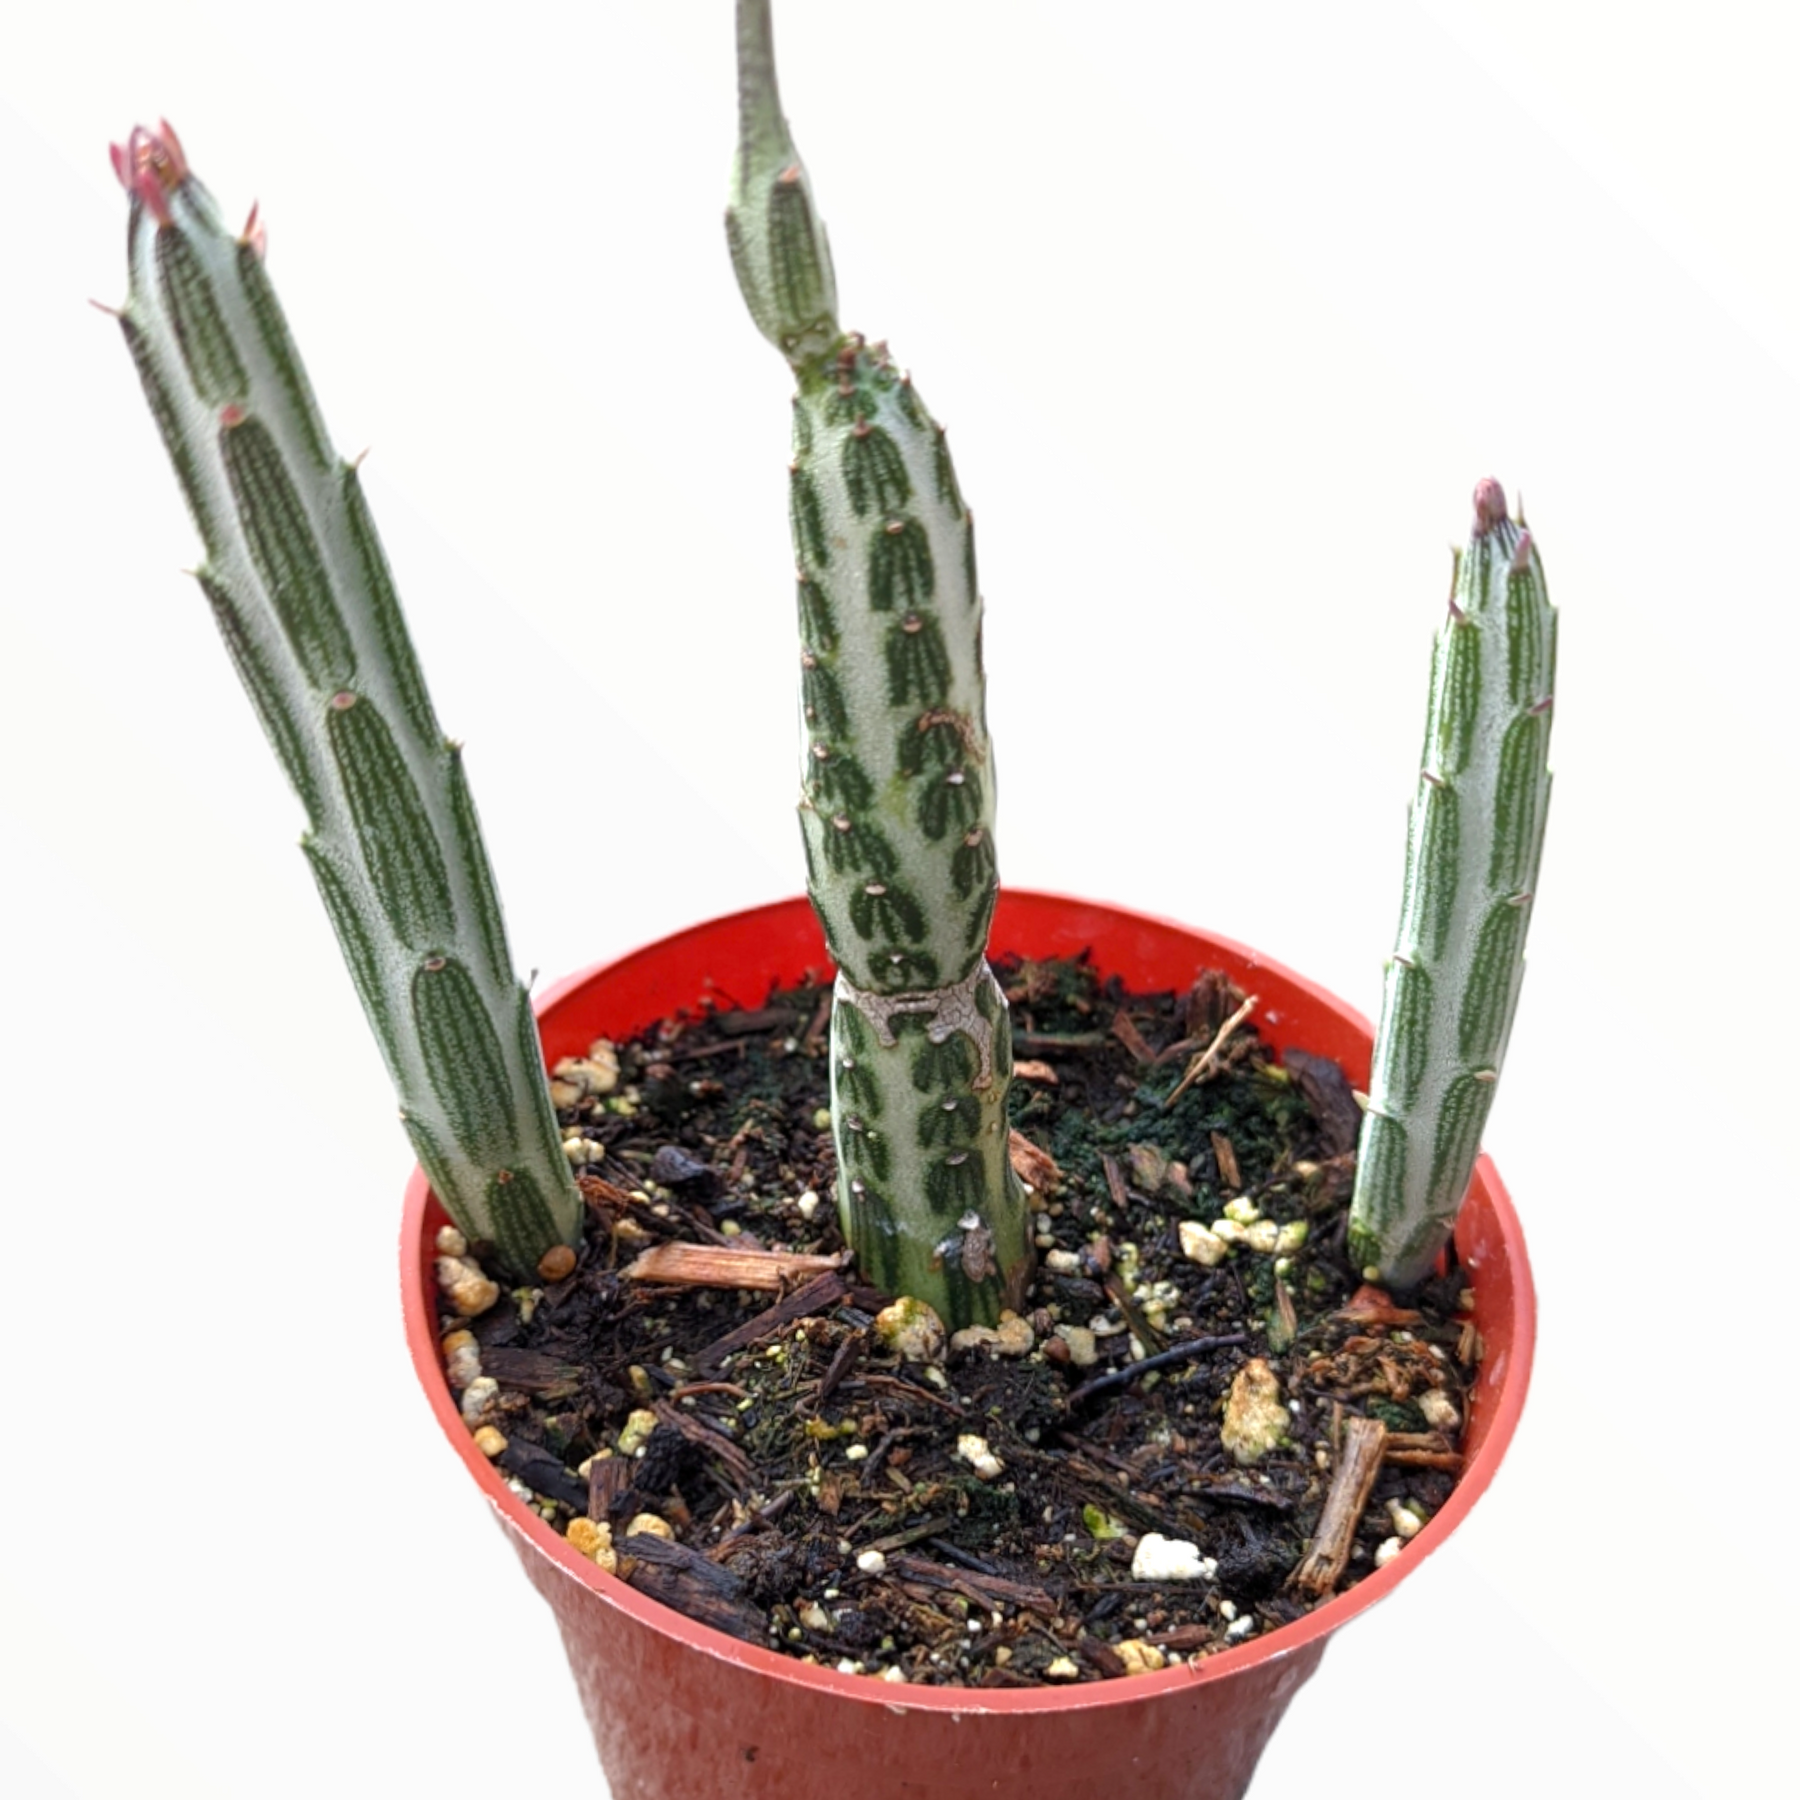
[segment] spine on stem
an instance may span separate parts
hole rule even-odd
[[[1524,943],[1536,885],[1551,787],[1548,759],[1557,626],[1535,544],[1522,523],[1510,519],[1501,486],[1489,478],[1477,485],[1471,540],[1458,555],[1447,616],[1436,641],[1419,789],[1410,814],[1402,909],[1395,950],[1387,968],[1350,1220],[1351,1257],[1387,1285],[1406,1289],[1425,1277],[1449,1239],[1471,1177],[1502,1065],[1524,971]]]
[[[264,265],[265,240],[253,213],[242,235],[229,232],[167,125],[114,147],[114,166],[129,195],[129,296],[119,323],[206,553],[196,576],[250,700],[308,818],[302,847],[400,1100],[402,1121],[441,1201],[466,1236],[489,1243],[512,1274],[528,1277],[549,1248],[577,1242],[582,1206],[562,1153],[528,995],[512,971],[502,916],[459,750],[439,729],[357,473],[329,447],[310,385]]]
[[[883,345],[840,330],[828,244],[779,104],[767,0],[739,0],[740,136],[726,227],[734,265],[752,319],[788,361],[796,380],[789,500],[797,569],[803,745],[800,817],[811,896],[839,970],[831,1029],[833,1120],[842,1226],[868,1280],[931,1304],[953,1330],[994,1319],[1021,1298],[1031,1267],[1027,1203],[1009,1162],[1006,1099],[1013,1064],[1007,1005],[984,954],[998,886],[993,834],[994,773],[987,730],[972,517],[960,493],[944,434]]]

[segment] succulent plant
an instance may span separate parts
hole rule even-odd
[[[768,0],[738,0],[739,139],[725,224],[733,265],[752,319],[795,377],[789,499],[797,575],[803,739],[800,820],[811,896],[836,964],[830,1058],[840,1220],[867,1279],[930,1306],[952,1330],[992,1322],[1022,1299],[1033,1267],[1026,1195],[1011,1165],[1006,1100],[1013,1067],[1008,1006],[985,956],[998,885],[974,531],[942,430],[884,344],[841,329],[829,244],[779,103]],[[197,576],[240,677],[308,818],[302,846],[400,1098],[402,1119],[433,1186],[460,1228],[522,1277],[554,1246],[578,1241],[582,1207],[560,1144],[529,1000],[516,976],[459,749],[439,729],[354,465],[334,456],[267,272],[257,218],[232,235],[166,125],[113,149],[130,200],[130,295],[118,319],[206,552]],[[1412,811],[1399,939],[1388,969],[1350,1224],[1351,1254],[1391,1286],[1411,1286],[1433,1266],[1465,1193],[1512,1024],[1544,828],[1555,628],[1535,547],[1495,482],[1483,481],[1436,650],[1420,790]]]
[[[513,972],[500,908],[459,749],[439,728],[354,464],[334,456],[264,263],[265,239],[253,213],[242,235],[229,232],[166,124],[113,148],[114,167],[129,194],[130,294],[118,320],[206,553],[196,575],[245,689],[308,818],[302,847],[400,1100],[402,1121],[441,1201],[467,1237],[488,1241],[511,1273],[528,1276],[549,1248],[576,1243],[583,1209],[559,1141],[529,997]]]
[[[830,1050],[840,1220],[862,1268],[884,1288],[928,1301],[952,1329],[995,1320],[1003,1306],[1018,1304],[1031,1267],[1027,1201],[1009,1162],[1006,1099],[1013,1064],[1007,1004],[985,956],[998,885],[994,841],[994,765],[987,730],[972,516],[959,490],[945,435],[884,345],[840,329],[828,240],[780,108],[768,0],[738,3],[739,140],[726,225],[734,269],[754,323],[785,357],[796,379],[789,505],[797,570],[803,733],[800,815],[810,894],[837,965]]]
[[[1547,598],[1541,562],[1529,531],[1509,517],[1500,484],[1488,478],[1476,486],[1470,544],[1457,556],[1448,613],[1436,640],[1419,788],[1409,823],[1404,890],[1396,947],[1387,968],[1350,1220],[1351,1257],[1390,1286],[1409,1287],[1425,1276],[1449,1238],[1470,1179],[1507,1046],[1523,974],[1525,937],[1537,879],[1551,784],[1548,765],[1557,617]]]

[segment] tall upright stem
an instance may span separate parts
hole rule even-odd
[[[308,818],[302,846],[400,1100],[402,1121],[441,1201],[468,1237],[489,1242],[510,1273],[528,1277],[550,1247],[577,1242],[583,1208],[561,1149],[529,997],[513,972],[500,907],[458,747],[439,728],[355,466],[331,453],[307,376],[264,266],[264,237],[254,218],[241,235],[229,233],[166,125],[115,148],[115,166],[130,195],[130,294],[119,323],[206,551],[197,575],[232,660]]]
[[[1022,1297],[1031,1266],[1028,1208],[1009,1161],[1006,1101],[1012,1065],[1009,1011],[984,955],[997,891],[992,753],[987,731],[973,521],[959,490],[944,434],[883,345],[840,331],[828,244],[777,97],[767,0],[741,0],[738,10],[740,137],[726,231],[750,315],[796,375],[790,509],[797,569],[804,741],[800,814],[810,893],[839,969],[831,1033],[833,1108],[843,1229],[871,1281],[929,1302],[953,1328],[992,1320]]]

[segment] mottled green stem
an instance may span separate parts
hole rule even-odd
[[[130,195],[130,295],[119,322],[206,551],[198,576],[232,660],[309,820],[301,843],[402,1104],[402,1120],[440,1199],[468,1237],[489,1242],[512,1274],[527,1277],[552,1245],[577,1242],[582,1206],[560,1146],[529,997],[512,972],[503,921],[458,747],[440,732],[355,468],[331,453],[309,383],[267,275],[255,215],[241,237],[228,232],[166,125],[114,149],[114,165]]]
[[[1529,532],[1509,518],[1500,485],[1486,479],[1476,487],[1473,535],[1457,562],[1449,610],[1435,647],[1419,792],[1410,816],[1403,905],[1395,952],[1388,965],[1350,1222],[1352,1257],[1389,1286],[1407,1288],[1426,1276],[1450,1237],[1470,1179],[1502,1064],[1523,974],[1526,930],[1536,884],[1551,785],[1548,763],[1557,617],[1547,598],[1540,559]]]
[[[798,579],[804,745],[800,813],[812,899],[839,969],[830,1040],[841,1218],[865,1276],[887,1289],[928,1301],[952,1328],[992,1321],[1021,1299],[1032,1266],[1027,1205],[1008,1158],[1006,1100],[1012,1065],[1009,1012],[984,955],[997,889],[992,755],[987,732],[972,517],[963,503],[943,433],[883,346],[839,330],[829,249],[778,101],[767,0],[739,0],[740,140],[726,225],[735,269],[754,322],[787,359],[797,379],[790,500]]]

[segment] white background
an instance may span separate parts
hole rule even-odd
[[[1543,1306],[1536,1388],[1508,1467],[1457,1540],[1334,1648],[1265,1760],[1257,1800],[1391,1784],[1410,1754],[1463,1800],[1609,1790],[1650,1797],[1770,1795],[1791,1709],[1793,1157],[1794,510],[1800,484],[1795,14],[1768,4],[1324,3],[1271,6],[782,0],[785,99],[833,234],[846,322],[889,337],[952,434],[981,530],[1005,876],[1176,914],[1253,942],[1373,1011],[1393,921],[1429,647],[1476,476],[1522,487],[1563,617],[1555,801],[1520,1022],[1489,1139],[1530,1232]],[[0,1453],[0,1783],[12,1800],[600,1790],[554,1632],[417,1398],[398,1332],[395,1231],[407,1157],[376,1058],[293,841],[299,819],[187,580],[196,548],[112,324],[84,303],[122,297],[124,215],[105,144],[165,112],[230,215],[261,198],[277,279],[340,447],[370,447],[370,489],[446,725],[465,738],[521,964],[554,975],[698,918],[797,889],[784,370],[741,316],[718,227],[734,119],[727,6],[71,3],[14,10],[0,40],[0,491],[5,550],[0,772],[6,946]]]

